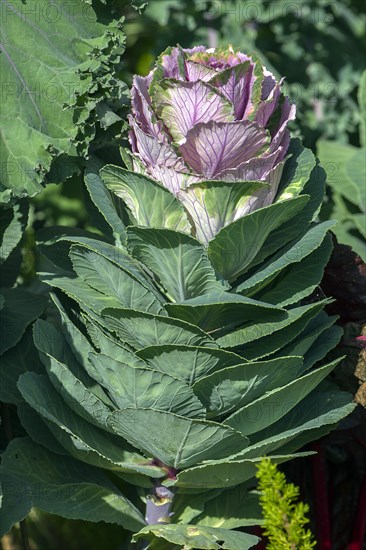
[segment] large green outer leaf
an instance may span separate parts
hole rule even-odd
[[[247,268],[261,249],[270,233],[287,221],[297,215],[305,206],[309,199],[305,194],[291,199],[280,202],[257,210],[237,220],[228,226],[222,229],[210,243],[208,247],[208,255],[214,267],[225,279],[234,280],[240,275],[246,272]]]
[[[203,247],[196,239],[182,233],[166,229],[130,227],[128,231],[128,245],[134,257],[141,261],[157,275],[172,301],[181,302],[200,295],[224,290],[228,287],[223,282],[219,281]]]
[[[282,357],[277,359],[261,362],[247,363],[222,369],[200,379],[193,385],[193,390],[208,411],[208,418],[219,416],[230,412],[258,398],[265,393],[290,382],[295,378],[302,365],[302,357]]]
[[[175,344],[212,347],[217,347],[214,340],[200,328],[194,325],[178,319],[138,312],[132,309],[120,309],[108,308],[103,311],[103,318],[108,329],[114,331],[122,341],[126,342],[138,350],[150,346]]]
[[[34,345],[32,335],[32,329],[29,327],[22,338],[17,345],[11,348],[0,357],[0,400],[4,403],[12,403],[17,405],[23,401],[21,396],[17,387],[17,382],[20,375],[28,371],[39,372],[43,372],[43,367],[38,356],[37,350]]]
[[[57,454],[67,456],[69,453],[61,444],[50,428],[45,419],[41,416],[29,405],[23,399],[22,402],[17,405],[17,413],[21,424],[31,438],[34,442],[41,445],[50,451]]]
[[[54,358],[46,354],[42,354],[42,359],[47,371],[51,383],[60,394],[68,405],[78,414],[93,425],[106,429],[106,423],[110,410],[107,405],[83,384],[71,371],[68,366],[58,361]]]
[[[209,490],[203,492],[192,491],[185,493],[179,491],[179,497],[176,492],[176,498],[173,499],[172,510],[175,519],[174,523],[181,524],[189,524],[195,522],[192,520],[203,513],[205,504],[212,498],[222,493],[222,488]]]
[[[53,388],[47,377],[31,373],[26,373],[19,378],[18,387],[24,399],[37,413],[41,415],[56,438],[69,452],[73,456],[84,462],[109,470],[144,474],[150,477],[161,477],[162,471],[158,468],[149,465],[144,457],[137,453],[127,450],[127,445],[121,438],[117,438],[106,431],[93,426],[73,411],[69,404],[64,401]]]
[[[242,532],[225,529],[218,529],[210,527],[191,525],[168,525],[162,525],[148,526],[144,528],[138,533],[133,536],[133,540],[137,540],[146,538],[150,540],[158,539],[158,541],[165,540],[171,543],[181,546],[188,550],[198,549],[211,550],[218,550],[222,549],[235,550],[247,550],[254,547],[259,541],[257,537]]]
[[[226,348],[242,348],[243,354],[247,359],[258,359],[266,356],[280,349],[294,339],[304,328],[308,324],[309,320],[322,310],[325,304],[324,302],[301,306],[288,310],[288,316],[283,320],[276,322],[271,321],[262,323],[252,324],[247,327],[236,329],[221,337],[217,340],[220,346]],[[293,355],[292,353],[286,355]]]
[[[297,303],[302,299],[310,295],[316,288],[322,279],[325,267],[330,258],[333,247],[331,234],[327,234],[319,247],[309,254],[301,261],[289,265],[285,272],[280,272],[277,278],[264,289],[256,298],[270,303],[282,305],[282,307]]]
[[[336,360],[329,364],[314,370],[290,383],[268,392],[256,400],[233,413],[229,418],[225,420],[225,424],[232,427],[245,435],[250,435],[269,426],[281,418],[292,409],[312,391],[335,367],[340,361]]]
[[[150,408],[175,413],[179,415],[194,418],[205,418],[205,410],[201,403],[190,388],[183,382],[174,376],[145,367],[127,365],[102,354],[91,354],[90,359],[95,369],[95,379],[106,388],[119,409],[132,407],[141,408]]]
[[[109,421],[111,427],[133,445],[141,450],[144,454],[156,457],[164,463],[175,468],[185,468],[200,461],[214,458],[222,458],[234,453],[232,449],[237,448],[237,452],[246,447],[248,443],[246,438],[232,429],[212,422],[190,419],[170,413],[148,409],[134,409],[130,408],[114,412],[111,416]]]
[[[98,97],[89,98],[89,93],[95,93],[98,85],[94,81],[94,72],[100,71],[103,63],[112,71],[112,56],[109,50],[112,44],[121,52],[123,36],[116,23],[108,26],[100,22],[93,8],[80,2],[70,2],[66,0],[56,0],[49,6],[34,0],[28,0],[26,4],[20,0],[9,0],[1,3],[1,68],[4,96],[1,114],[2,137],[0,143],[0,152],[4,165],[2,185],[18,196],[33,195],[42,189],[41,185],[54,157],[63,153],[75,157],[77,153],[75,142],[80,138],[80,130],[98,101]],[[88,129],[89,135],[85,142],[94,134],[95,117]],[[66,156],[66,163],[62,168],[76,169]],[[74,105],[66,110],[64,104]],[[112,86],[108,80],[106,90]],[[75,104],[78,93],[79,105]]]
[[[146,287],[130,273],[126,270],[120,269],[101,255],[77,245],[73,245],[70,252],[70,257],[72,261],[74,269],[78,276],[89,286],[107,296],[110,296],[120,303],[122,307],[135,309],[150,313],[158,313],[162,312],[163,308],[156,298],[150,291],[148,287]]]
[[[171,316],[196,325],[206,331],[211,331],[216,330],[230,326],[231,328],[236,325],[251,321],[258,321],[266,319],[276,320],[280,320],[286,317],[287,311],[278,307],[239,295],[227,292],[213,292],[206,295],[203,295],[174,304],[166,304],[166,309]]]
[[[174,484],[181,491],[187,491],[204,487],[208,490],[216,488],[225,488],[234,487],[247,481],[254,477],[256,473],[258,463],[264,458],[258,453],[252,458],[248,452],[248,459],[245,455],[247,450],[245,448],[243,451],[234,456],[219,460],[211,460],[199,465],[188,468],[178,473],[177,478]],[[297,456],[283,455],[275,455],[270,457],[274,462],[279,463],[284,462]],[[304,457],[309,453],[304,453]],[[166,481],[165,484],[170,483]]]
[[[212,372],[219,371],[229,366],[236,365],[245,361],[241,356],[221,349],[209,349],[204,347],[181,345],[158,345],[144,348],[136,354],[146,361],[151,368],[173,375],[191,385],[198,380]]]
[[[209,500],[205,503],[203,513],[194,519],[194,523],[198,525],[217,528],[234,529],[245,526],[256,525],[260,525],[263,521],[258,495],[249,492],[246,484],[240,484],[223,491],[217,496]]]
[[[304,365],[302,370],[302,374],[312,366],[311,361],[312,352],[314,352],[314,357],[316,357],[318,353],[325,353],[319,357],[322,358],[326,352],[321,352],[316,343],[322,342],[322,348],[328,351],[333,348],[328,348],[328,342],[324,333],[330,328],[334,329],[335,327],[337,334],[340,329],[342,334],[343,332],[341,328],[332,326],[337,319],[336,316],[329,317],[324,311],[320,311],[318,314],[311,318],[305,327],[291,343],[276,353],[277,358],[278,357],[284,354],[293,355],[299,355],[304,357]]]
[[[89,318],[85,318],[86,329],[96,349],[101,353],[111,358],[131,366],[145,366],[145,364],[134,352],[127,348],[126,343],[122,344],[120,340],[105,329],[95,323],[92,323]],[[89,358],[88,354],[88,362],[90,363]]]
[[[339,326],[331,326],[321,333],[311,346],[309,350],[305,353],[304,360],[304,370],[311,368],[314,364],[324,358],[328,352],[335,348],[343,335],[343,329]]]
[[[103,403],[111,407],[112,403],[106,394],[97,382],[91,377],[88,369],[89,363],[87,354],[95,350],[81,333],[74,324],[69,321],[66,329],[62,335],[51,323],[38,319],[33,327],[33,336],[34,342],[39,352],[41,360],[45,363],[47,368],[50,368],[50,358],[54,358],[60,365],[66,365],[74,379],[79,381],[88,391],[93,393]]]
[[[318,432],[327,433],[337,425],[339,421],[352,412],[356,406],[352,401],[352,395],[338,390],[326,391],[320,387],[313,391],[284,416],[276,422],[264,429],[251,435],[251,445],[235,457],[252,458],[274,452],[293,452],[301,448],[310,441],[316,440]]]
[[[29,496],[28,497],[19,498],[19,495],[24,494],[24,482],[19,480],[17,477],[7,473],[2,474],[0,470],[0,500],[1,504],[0,525],[0,536],[3,536],[10,532],[13,526],[24,519],[30,511],[32,507],[32,502]]]
[[[287,267],[300,262],[302,268],[303,260],[313,252],[320,247],[325,238],[328,231],[335,223],[334,221],[329,221],[315,226],[310,229],[299,239],[291,243],[281,250],[267,261],[265,265],[255,272],[255,274],[248,278],[237,287],[236,291],[246,295],[251,296],[265,287]],[[325,265],[328,256],[320,256],[319,261]],[[285,283],[286,285],[286,275],[284,275]],[[271,296],[271,290],[267,293]]]
[[[317,219],[323,200],[325,189],[326,173],[318,163],[313,169],[302,190],[298,198],[304,197],[308,196],[308,201],[301,211],[282,224],[268,235],[260,249],[257,252],[247,269],[248,270],[260,264],[274,254],[288,243],[296,238],[300,238],[308,226]]]
[[[151,280],[143,270],[141,265],[123,248],[118,247],[99,239],[94,234],[83,233],[77,236],[77,230],[73,229],[74,234],[68,234],[68,228],[46,228],[38,232],[39,242],[41,247],[42,253],[46,255],[53,264],[61,269],[71,269],[71,265],[66,264],[69,251],[69,245],[74,244],[78,245],[88,251],[92,251],[96,254],[100,254],[103,258],[108,260],[123,270],[128,272],[144,286],[148,288],[159,301],[163,299]],[[57,262],[60,256],[60,252],[59,247],[66,246],[63,262]],[[54,273],[59,273],[56,269]],[[56,258],[53,257],[56,253]]]
[[[136,225],[156,228],[163,227],[190,234],[191,230],[191,226],[188,220],[187,215],[178,200],[165,188],[160,185],[155,181],[142,174],[131,172],[117,166],[107,165],[101,171],[101,176],[107,188],[125,202],[128,208],[131,212],[136,222]]]
[[[18,438],[11,441],[2,457],[1,476],[6,487],[3,496],[3,508],[0,521],[0,535],[5,534],[15,522],[23,518],[33,506],[42,510],[72,519],[81,519],[94,522],[103,521],[120,525],[133,532],[142,528],[145,522],[140,512],[121,492],[100,469],[88,466],[70,457],[57,455],[26,438]],[[9,518],[8,514],[13,506],[19,515],[17,519]]]

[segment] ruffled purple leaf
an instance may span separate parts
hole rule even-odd
[[[222,96],[215,92],[215,90],[207,84],[201,81],[193,82],[180,82],[172,80],[165,80],[156,88],[156,92],[154,98],[154,106],[158,115],[169,130],[176,143],[183,143],[188,132],[198,124],[213,121],[221,122],[222,121],[228,122],[233,120],[233,109],[231,104]]]
[[[132,113],[134,118],[145,133],[153,136],[161,140],[163,135],[162,130],[162,124],[156,121],[151,105],[151,100],[148,91],[151,80],[151,73],[150,75],[143,77],[135,75],[133,79],[133,85],[131,93],[131,101]]]
[[[133,151],[136,153],[146,166],[152,167],[157,166],[165,166],[180,170],[185,168],[183,160],[179,157],[177,155],[172,147],[167,143],[159,141],[154,137],[148,135],[141,130],[133,119],[129,119],[132,130],[131,134],[131,140]]]
[[[273,75],[273,74],[268,71],[263,67],[263,74],[264,76],[261,88],[261,98],[260,96],[261,101],[263,101],[267,100],[275,87],[277,82]],[[281,82],[285,79],[282,79],[281,81]]]
[[[242,119],[246,108],[249,97],[249,90],[252,71],[252,67],[249,61],[233,66],[217,74],[210,80],[210,84],[219,90],[228,100],[234,106],[234,111],[235,119],[238,120]]]
[[[282,107],[280,120],[277,128],[272,135],[272,139],[270,147],[270,152],[277,150],[280,146],[284,147],[286,143],[289,143],[289,132],[287,128],[288,122],[295,119],[296,111],[296,106],[290,103],[289,99],[286,97],[284,100]]]
[[[279,100],[281,93],[281,87],[283,80],[279,81],[281,82],[276,83],[269,93],[268,97],[261,102],[256,113],[255,118],[256,122],[263,127],[267,127],[266,126],[270,118],[273,114],[278,106]]]
[[[268,143],[269,139],[267,132],[256,124],[246,121],[229,123],[212,121],[205,124],[198,124],[188,132],[186,142],[179,147],[184,160],[197,174],[201,174],[207,179],[214,179],[218,174],[235,167],[264,151]]]
[[[236,167],[228,170],[224,170],[216,176],[216,179],[227,182],[244,181],[266,181],[268,175],[276,163],[278,155],[278,151],[275,151],[274,153],[252,158]]]

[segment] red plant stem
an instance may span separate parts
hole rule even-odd
[[[265,542],[264,541],[264,537],[262,528],[259,526],[253,527],[252,534],[261,538],[261,541],[256,545],[255,550],[265,550],[266,546]]]
[[[348,550],[362,550],[365,537],[366,533],[366,473],[364,475],[360,492],[357,512],[354,526],[352,536],[352,542],[348,546]]]
[[[332,546],[329,507],[327,491],[326,473],[325,464],[325,458],[324,451],[320,443],[313,443],[313,450],[318,453],[311,458],[312,466],[312,470],[314,487],[317,530],[317,535],[319,546],[319,550],[331,550]]]

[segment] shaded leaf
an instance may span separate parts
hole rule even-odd
[[[3,307],[0,311],[0,324],[1,328],[0,349],[0,355],[8,350],[19,342],[24,334],[27,326],[37,318],[42,312],[46,306],[47,302],[47,297],[43,295],[35,294],[21,288],[11,288],[13,289],[2,288],[0,291],[4,299],[4,303]]]
[[[169,413],[147,409],[130,409],[115,411],[110,418],[110,426],[120,435],[148,456],[156,457],[164,463],[175,468],[184,468],[211,458],[222,458],[234,453],[234,449],[241,450],[247,446],[247,439],[230,428],[212,422],[190,419]]]
[[[221,550],[219,549],[240,550],[246,550],[254,547],[260,541],[257,537],[242,532],[225,529],[217,529],[209,527],[190,525],[168,525],[160,525],[148,526],[144,528],[138,533],[133,536],[133,540],[145,539],[146,538],[150,540],[155,538],[166,540],[171,543],[183,546],[188,550],[192,549]]]
[[[81,519],[94,522],[103,521],[120,525],[126,529],[134,532],[142,527],[145,523],[141,514],[137,509],[108,478],[101,470],[82,463],[70,457],[57,455],[38,445],[27,438],[18,438],[11,441],[2,457],[1,473],[4,480],[10,484],[5,498],[2,503],[2,519],[4,509],[6,514],[10,508],[20,505],[24,512],[18,515],[24,516],[32,506],[45,511],[71,519]],[[2,534],[9,529],[9,522],[5,522],[4,529],[1,523]],[[19,497],[26,494],[26,499]]]

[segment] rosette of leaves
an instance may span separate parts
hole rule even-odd
[[[295,117],[295,107],[281,92],[282,81],[277,82],[272,74],[263,67],[255,55],[248,56],[231,48],[212,51],[200,46],[190,49],[183,49],[178,46],[166,50],[159,58],[154,69],[145,77],[135,76],[132,88],[132,113],[129,117],[133,167],[135,172],[141,172],[160,182],[183,204],[193,222],[194,232],[198,239],[206,244],[227,224],[248,213],[272,203],[277,192],[290,139],[287,123]],[[244,182],[233,187],[232,182]]]
[[[40,278],[56,290],[51,318],[36,322],[33,335],[45,372],[20,375],[17,387],[24,401],[17,409],[29,437],[12,441],[3,457],[2,472],[27,488],[22,514],[32,506],[68,517],[118,523],[131,532],[133,540],[150,549],[194,548],[243,550],[255,546],[257,538],[238,529],[261,523],[256,495],[252,491],[257,464],[266,454],[276,463],[298,456],[303,445],[329,432],[339,421],[353,410],[352,397],[325,379],[339,361],[324,364],[324,357],[340,338],[340,332],[323,310],[327,301],[313,298],[331,251],[330,222],[314,223],[324,194],[324,173],[313,156],[294,139],[285,153],[280,181],[273,187],[272,179],[228,181],[201,179],[193,185],[203,191],[206,220],[219,220],[217,231],[202,240],[188,206],[163,181],[117,166],[100,167],[96,159],[87,167],[86,186],[103,219],[104,236],[48,228],[38,236],[41,255]],[[243,204],[259,190],[273,193],[271,199],[235,216],[239,204]],[[5,493],[3,527],[11,525],[11,495]],[[263,82],[255,93],[261,98]]]
[[[360,80],[358,96],[360,115],[360,128],[359,135],[360,147],[335,141],[319,140],[317,145],[319,157],[327,172],[328,176],[329,193],[321,214],[323,218],[328,217],[335,218],[338,222],[334,229],[337,238],[340,243],[349,245],[366,262],[366,195],[365,191],[366,173],[366,70]]]

